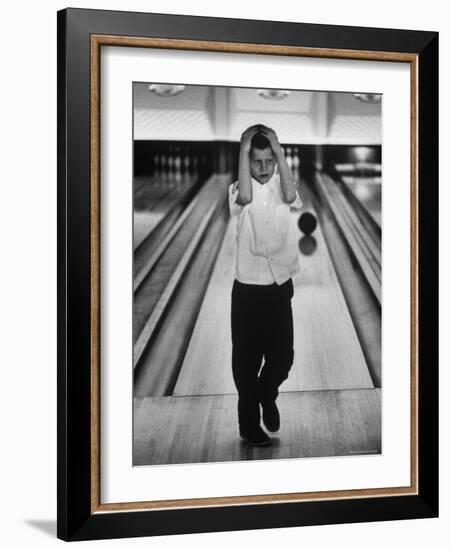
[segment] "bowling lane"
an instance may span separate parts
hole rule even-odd
[[[196,463],[289,458],[338,456],[373,455],[381,452],[381,392],[376,389],[351,390],[282,393],[277,401],[282,419],[280,431],[273,437],[273,444],[267,447],[252,447],[244,443],[237,435],[237,395],[188,396],[178,397],[148,397],[134,400],[135,432],[133,454],[133,465]]]
[[[154,228],[164,217],[171,207],[186,194],[189,190],[196,182],[198,178],[194,177],[189,174],[180,174],[174,173],[168,174],[158,173],[151,176],[140,176],[135,178],[133,184],[134,209],[133,216],[134,233],[133,238],[135,250],[141,244]]]
[[[173,395],[201,395],[234,393],[235,389],[231,371],[231,327],[230,323],[231,303],[231,290],[234,278],[236,217],[231,217],[222,244],[194,329],[174,391]]]
[[[321,229],[317,227],[312,238],[302,240],[302,250],[316,248],[313,254],[301,256],[301,272],[294,278],[295,292],[293,301],[295,358],[289,379],[281,386],[280,391],[298,391],[361,388],[372,388],[373,386],[346,303],[331,261]],[[231,372],[231,329],[230,325],[231,289],[234,276],[236,218],[231,218],[197,320],[173,395],[192,395],[225,394],[236,392]],[[292,213],[296,221],[303,210],[315,213],[307,189],[302,185],[299,190],[305,205],[300,212]]]
[[[321,229],[319,224],[312,236],[315,242],[299,233],[301,248],[306,249],[315,249],[311,255],[301,254],[301,271],[294,279],[295,291],[292,303],[294,320],[295,357],[289,378],[281,388],[286,391],[301,390],[372,388],[373,384],[355,329]],[[311,201],[310,193],[305,184],[301,182],[299,191],[304,203],[302,211],[312,212],[317,218],[317,213]],[[296,213],[297,218],[302,214]]]
[[[380,177],[372,177],[368,178],[348,176],[342,176],[342,181],[349,187],[364,206],[373,219],[377,222],[378,226],[381,227],[382,186]]]
[[[133,233],[134,249],[136,249],[150,232],[164,216],[164,210],[158,210],[158,205],[162,199],[170,193],[169,185],[163,186],[152,176],[140,176],[134,178],[133,185],[133,199],[134,203],[133,220]]]

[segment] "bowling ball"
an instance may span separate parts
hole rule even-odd
[[[299,229],[306,235],[310,235],[316,229],[317,223],[317,219],[313,214],[309,212],[305,212],[299,217],[298,224]]]
[[[300,238],[298,245],[301,252],[304,256],[309,256],[313,254],[317,248],[317,244],[316,240],[313,236],[309,235],[306,235]]]

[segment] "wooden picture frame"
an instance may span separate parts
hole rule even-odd
[[[434,517],[438,514],[438,129],[438,34],[434,32],[366,28],[77,9],[58,11],[58,537],[67,540],[79,540],[343,523]],[[244,496],[102,504],[100,496],[100,264],[100,52],[103,46],[146,48],[321,58],[387,61],[410,64],[411,74],[411,400],[411,486],[311,493]]]

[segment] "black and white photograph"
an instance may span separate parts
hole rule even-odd
[[[133,290],[133,466],[369,455],[382,454],[382,94],[374,90],[336,91],[233,87],[157,82],[133,82]]]
[[[450,346],[445,346],[450,327],[450,218],[444,210],[450,199],[450,36],[446,4],[437,0],[409,5],[382,0],[370,5],[359,0],[308,2],[254,2],[77,0],[74,6],[59,0],[40,2],[7,3],[3,11],[2,164],[2,387],[2,546],[8,550],[59,550],[64,542],[83,543],[82,550],[216,550],[243,549],[379,550],[399,546],[408,550],[445,549],[450,538],[450,401],[444,392],[450,383]]]

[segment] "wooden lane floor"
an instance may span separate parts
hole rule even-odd
[[[319,225],[313,234],[317,247],[312,255],[301,255],[301,272],[294,278],[295,291],[292,303],[294,322],[294,338],[295,356],[288,380],[280,387],[280,391],[295,391],[360,388],[373,388],[373,384],[338,280]],[[236,392],[231,372],[231,328],[230,323],[231,291],[234,275],[235,237],[235,218],[231,218],[190,342],[173,395],[202,395],[231,393]],[[303,211],[315,212],[306,187],[302,184],[300,192],[304,205],[301,211],[292,214],[296,220]]]
[[[192,395],[223,394],[236,392],[231,372],[231,292],[234,276],[235,238],[235,219],[232,218],[227,228],[217,260],[207,288],[187,351],[172,395]]]
[[[316,248],[311,255],[301,255],[301,272],[294,278],[295,290],[292,304],[295,332],[295,348],[294,363],[289,377],[283,389],[287,390],[303,390],[372,388],[373,384],[347,304],[328,250],[328,246],[319,224],[311,236],[315,239]],[[310,198],[309,189],[301,182],[300,192],[304,202],[303,211],[313,212],[317,219],[317,214]]]
[[[177,179],[173,174],[170,176],[139,176],[134,179],[133,187],[134,191],[133,196],[134,203],[133,218],[133,244],[135,250],[137,248],[164,217],[171,206],[191,188],[197,182],[197,178],[190,177],[188,174]]]
[[[380,228],[382,224],[381,210],[382,198],[382,189],[381,178],[371,178],[342,176],[342,179],[345,185],[349,187],[364,206]]]
[[[169,232],[152,252],[149,257],[145,256],[143,265],[139,265],[139,270],[135,275],[135,280],[133,284],[135,292],[133,307],[133,333],[134,339],[138,338],[154,306],[160,299],[162,292],[177,266],[179,261],[191,242],[195,232],[201,224],[210,209],[217,205],[220,198],[224,196],[224,190],[219,187],[220,178],[212,176],[202,187],[174,224]],[[135,284],[138,277],[140,284]]]
[[[134,433],[134,465],[184,463],[372,454],[381,452],[381,392],[374,387],[319,225],[313,234],[316,248],[313,254],[301,256],[301,271],[294,281],[295,291],[293,302],[295,358],[288,380],[281,386],[278,400],[282,421],[282,428],[273,438],[272,445],[267,448],[252,448],[239,438],[237,420],[237,396],[231,373],[231,329],[230,324],[231,290],[234,277],[235,231],[236,220],[232,218],[226,231],[190,341],[174,391],[172,396],[135,398]],[[306,188],[300,186],[300,193],[304,202],[303,210],[292,215],[296,220],[303,211],[315,212]]]
[[[135,428],[133,465],[173,464],[271,459],[366,455],[381,453],[381,394],[379,389],[361,389],[357,390],[336,390],[281,393],[278,401],[281,418],[281,429],[275,434],[271,434],[272,443],[269,447],[257,448],[248,446],[238,435],[237,420],[237,395],[194,396],[176,397],[150,397],[135,399]]]

